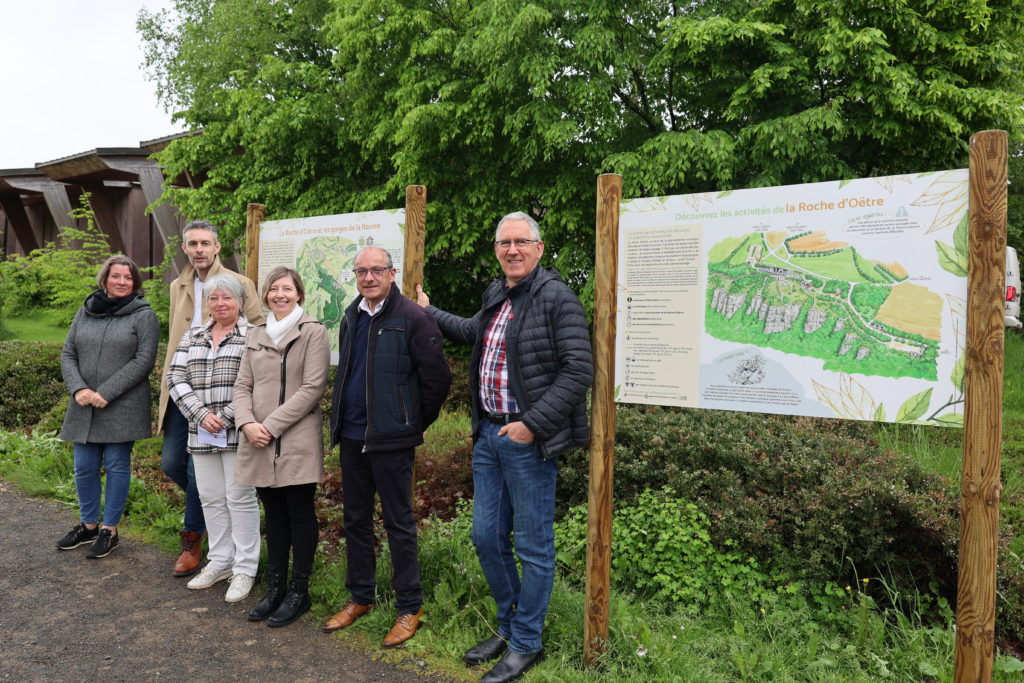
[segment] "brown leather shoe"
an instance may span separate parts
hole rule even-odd
[[[371,610],[374,605],[361,605],[350,599],[340,611],[331,618],[322,628],[323,632],[330,633],[348,627],[356,620]]]
[[[382,643],[382,647],[387,648],[392,648],[405,642],[414,636],[420,624],[423,613],[422,607],[416,614],[404,614],[398,615],[397,619]]]
[[[190,532],[184,530],[180,532],[181,538],[181,553],[176,562],[173,573],[174,577],[185,577],[190,576],[199,571],[202,555],[202,543],[203,533]]]

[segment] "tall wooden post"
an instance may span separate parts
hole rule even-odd
[[[958,583],[955,680],[960,683],[991,680],[994,651],[998,509],[1000,494],[1000,454],[1002,419],[1002,393],[1004,362],[1004,332],[1005,258],[1007,215],[1007,133],[1003,131],[984,131],[972,136],[970,143],[968,308],[965,377],[964,453],[961,490],[961,530]]]
[[[594,667],[607,648],[609,623],[613,474],[616,418],[614,396],[614,384],[619,208],[622,190],[622,179],[620,175],[602,174],[597,179],[597,206],[594,318],[594,360],[595,380],[593,385],[589,459],[588,515],[585,594],[584,653],[586,666]]]
[[[416,286],[423,283],[423,273],[427,187],[420,185],[409,185],[406,190],[405,217],[404,253],[402,279],[402,294],[411,299],[416,300]]]
[[[250,202],[247,206],[246,219],[246,250],[245,269],[246,275],[256,286],[258,290],[261,285],[259,278],[259,234],[260,226],[265,216],[265,205]]]

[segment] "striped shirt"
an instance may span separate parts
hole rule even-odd
[[[166,378],[169,394],[189,423],[188,449],[191,454],[206,454],[237,449],[238,435],[234,423],[233,388],[245,347],[245,336],[252,326],[241,316],[233,330],[226,334],[217,348],[213,348],[211,329],[214,321],[209,321],[203,327],[190,329],[183,335],[173,356]],[[227,431],[227,446],[221,447],[199,443],[197,429],[200,422],[211,412],[224,420]]]
[[[506,298],[504,303],[493,316],[484,334],[482,354],[479,373],[480,385],[480,398],[482,407],[485,412],[499,414],[518,413],[519,409],[515,398],[512,394],[509,386],[505,336],[507,328],[513,316],[511,299]]]

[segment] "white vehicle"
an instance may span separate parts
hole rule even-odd
[[[1011,247],[1006,247],[1006,286],[1004,316],[1004,325],[1009,328],[1020,329],[1024,326],[1020,320],[1021,282],[1021,276],[1017,251]]]

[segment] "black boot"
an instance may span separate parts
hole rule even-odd
[[[271,627],[281,627],[289,625],[310,609],[311,603],[308,591],[308,577],[297,577],[293,575],[293,579],[289,584],[287,593],[280,605],[268,618],[267,625]]]
[[[267,570],[266,580],[267,586],[267,592],[260,602],[251,610],[248,616],[248,621],[261,621],[267,619],[280,605],[286,596],[287,576],[287,566],[281,567],[270,566]]]

